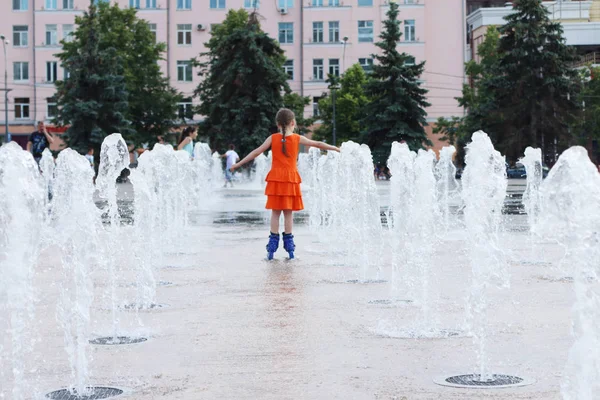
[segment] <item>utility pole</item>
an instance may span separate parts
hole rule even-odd
[[[8,94],[9,90],[7,85],[8,85],[7,61],[6,46],[9,42],[4,35],[0,35],[0,39],[2,40],[4,54],[4,58],[5,74],[4,73],[5,80],[4,84],[5,100],[5,105],[4,103],[5,111],[5,137],[7,143],[11,141],[11,135],[9,131],[8,114]]]

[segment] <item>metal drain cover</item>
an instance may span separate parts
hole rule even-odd
[[[347,280],[346,283],[357,284],[376,284],[385,283],[388,281],[384,280],[362,280],[354,279],[352,280]]]
[[[148,305],[144,305],[135,303],[125,305],[121,308],[128,310],[140,310],[138,311],[157,309],[165,307],[165,305],[161,304],[152,303]]]
[[[46,395],[46,398],[57,400],[89,400],[104,399],[117,396],[123,394],[123,390],[107,387],[88,387],[86,393],[78,396],[76,389],[72,392],[68,389],[63,389],[52,392]]]
[[[458,375],[434,379],[435,383],[440,385],[461,388],[478,388],[483,389],[516,387],[529,385],[534,383],[534,380],[511,375],[501,374],[492,374],[490,379],[481,379],[481,375],[477,374],[467,374],[465,375]]]
[[[91,344],[102,345],[119,345],[134,344],[143,342],[147,341],[147,338],[141,337],[133,337],[119,336],[117,337],[102,337],[91,340],[90,341]]]

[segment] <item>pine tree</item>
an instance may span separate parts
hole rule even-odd
[[[513,2],[515,12],[505,17],[507,23],[499,28],[500,38],[498,46],[498,62],[493,72],[493,77],[484,82],[483,90],[487,93],[494,93],[496,109],[488,116],[495,119],[499,126],[493,128],[498,147],[511,159],[519,158],[527,146],[540,147],[547,161],[554,160],[555,146],[556,150],[569,144],[572,139],[569,130],[569,124],[573,119],[577,110],[576,100],[579,89],[578,73],[569,66],[576,58],[573,49],[566,45],[561,24],[550,19],[549,12],[540,0],[518,0]]]
[[[398,4],[391,1],[380,37],[381,41],[375,44],[382,50],[382,54],[373,55],[376,61],[373,67],[372,77],[367,84],[365,94],[373,100],[365,107],[363,123],[365,127],[363,134],[366,142],[381,160],[386,159],[389,154],[392,142],[405,140],[413,151],[431,144],[426,135],[424,128],[426,124],[426,113],[425,108],[430,105],[425,98],[427,90],[421,87],[419,80],[424,70],[424,62],[417,64],[412,63],[413,58],[407,54],[398,52],[397,46],[401,37]]]
[[[115,49],[100,49],[100,44],[97,8],[92,3],[89,9],[79,21],[80,27],[73,35],[73,45],[78,49],[77,53],[63,52],[57,55],[70,75],[68,79],[57,83],[57,98],[58,114],[56,120],[61,126],[68,126],[65,136],[68,146],[83,154],[87,153],[90,148],[94,149],[95,163],[97,169],[99,162],[101,143],[107,135],[117,132],[127,135],[132,133],[130,122],[126,117],[128,111],[127,94],[122,63]]]
[[[257,14],[250,14],[245,24],[240,24],[237,13],[232,11],[228,15],[218,36],[213,38],[207,45],[209,52],[201,55],[204,60],[200,65],[200,74],[204,79],[195,91],[201,102],[200,113],[206,116],[205,126],[214,148],[222,148],[230,143],[234,143],[242,153],[247,153],[260,145],[275,128],[275,115],[283,105],[283,93],[290,92],[283,66],[285,60],[284,53],[277,42],[261,30]],[[232,16],[236,19],[232,22],[228,21]]]

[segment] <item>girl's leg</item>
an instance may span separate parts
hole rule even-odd
[[[278,235],[279,229],[279,222],[282,210],[272,210],[272,212],[270,226],[271,233],[277,233]]]
[[[286,234],[290,234],[292,233],[293,225],[293,219],[292,210],[283,210],[284,218],[284,233]]]

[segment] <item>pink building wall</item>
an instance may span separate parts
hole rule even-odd
[[[387,0],[372,0],[372,6],[358,6],[359,0],[339,0],[340,6],[327,6],[330,0],[322,0],[323,7],[312,5],[310,0],[287,0],[292,5],[283,15],[277,5],[284,0],[264,0],[259,2],[258,12],[262,17],[262,28],[274,38],[279,38],[279,23],[293,23],[293,43],[282,43],[282,47],[294,65],[294,79],[289,82],[292,89],[312,98],[321,96],[328,89],[325,81],[313,79],[313,59],[323,59],[324,78],[328,77],[329,59],[339,59],[340,72],[377,51],[376,45],[388,7]],[[62,0],[20,0],[28,3],[26,11],[14,11],[12,1],[0,1],[0,32],[12,42],[7,47],[9,98],[9,121],[12,132],[31,131],[35,120],[48,120],[47,101],[54,93],[54,85],[46,81],[47,62],[56,60],[55,54],[60,51],[60,44],[52,47],[46,43],[46,25],[57,25],[59,41],[63,38],[63,26],[74,23],[75,16],[82,14],[90,0],[73,0],[73,10],[64,10]],[[428,120],[432,122],[440,116],[463,115],[454,98],[459,95],[463,79],[463,64],[465,56],[465,19],[464,0],[400,0],[400,21],[415,20],[415,36],[412,42],[403,37],[397,48],[414,56],[417,62],[426,61],[426,71],[422,78],[425,87],[429,89],[429,101],[432,105],[428,110]],[[165,73],[169,73],[173,86],[190,98],[200,79],[194,69],[191,83],[177,80],[177,62],[188,60],[206,50],[204,44],[210,37],[211,25],[221,23],[229,9],[243,8],[246,0],[225,0],[226,9],[210,9],[210,0],[191,0],[191,10],[178,10],[178,2],[186,4],[187,0],[156,0],[156,9],[146,9],[146,0],[140,0],[139,16],[156,25],[157,40],[168,43],[167,61],[162,63]],[[29,44],[24,47],[14,47],[12,30],[15,25],[28,25]],[[359,42],[358,21],[373,21],[373,42]],[[29,118],[16,119],[14,98],[30,98]],[[29,62],[29,80],[18,82],[14,81],[13,62]],[[182,45],[177,43],[178,24],[192,24],[191,45]],[[328,26],[329,21],[339,21],[339,38],[348,37],[347,43],[329,43]],[[313,43],[313,22],[323,22],[323,43]],[[130,0],[111,0],[123,7],[129,6]],[[47,10],[46,4],[56,1],[57,10]],[[306,115],[313,115],[313,106],[306,108]],[[58,79],[63,79],[63,70],[58,66]],[[0,123],[4,125],[4,112],[0,112]],[[197,29],[200,23],[204,30]],[[311,0],[317,4],[320,0]]]

